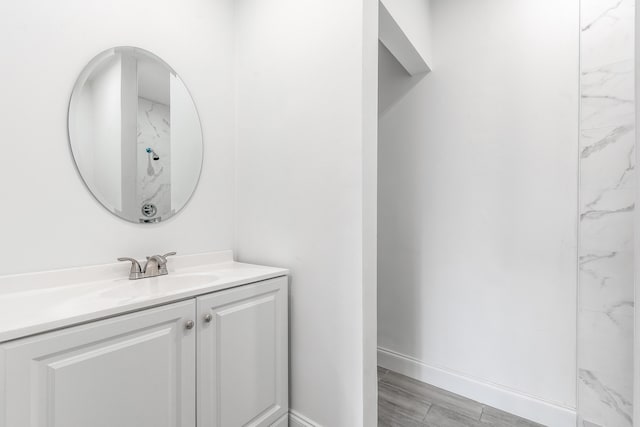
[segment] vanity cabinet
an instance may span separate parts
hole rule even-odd
[[[287,371],[287,278],[279,277],[258,283],[241,286],[161,306],[0,344],[0,427],[193,427],[197,427],[285,426],[288,412]]]
[[[4,427],[90,427],[193,426],[195,418],[195,386],[196,382],[195,361],[196,330],[187,330],[184,324],[195,317],[195,303],[187,301],[27,338],[2,345],[0,355],[3,398],[2,407]]]
[[[240,287],[197,298],[198,317],[204,326],[197,331],[198,389],[198,426],[215,427],[246,426],[270,426],[288,414],[288,340],[286,279],[277,280]]]

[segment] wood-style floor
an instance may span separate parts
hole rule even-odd
[[[378,415],[378,427],[542,427],[540,425],[471,400],[388,370],[378,367],[378,388],[379,392]]]

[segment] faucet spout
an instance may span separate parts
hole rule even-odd
[[[143,271],[145,277],[152,277],[160,275],[167,274],[166,267],[167,262],[166,258],[160,255],[153,255],[148,258]]]

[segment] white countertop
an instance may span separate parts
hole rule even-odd
[[[121,263],[7,276],[0,276],[0,342],[6,341],[60,328],[172,302],[249,283],[287,275],[289,270],[234,262],[231,250],[204,254],[170,257],[168,263],[169,275],[137,280],[128,280],[130,263]]]

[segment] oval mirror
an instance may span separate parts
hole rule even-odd
[[[103,206],[119,217],[135,223],[153,223],[163,221],[174,215],[184,207],[196,188],[202,167],[203,149],[201,125],[195,105],[186,87],[173,69],[156,55],[142,49],[131,47],[116,47],[99,54],[84,69],[77,81],[71,97],[68,120],[70,145],[77,168],[88,189]]]

